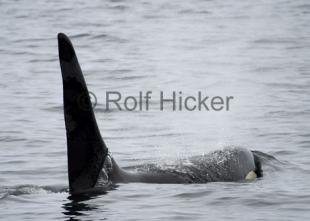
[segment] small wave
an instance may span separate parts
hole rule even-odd
[[[272,155],[259,151],[253,150],[251,151],[256,154],[260,159],[263,164],[265,164],[275,162],[280,164],[284,163],[282,162]]]
[[[266,38],[261,38],[263,39],[254,40],[253,43],[258,44],[285,44],[296,43],[295,40],[291,39],[280,38],[276,39]]]
[[[16,196],[34,194],[40,194],[59,193],[64,193],[68,192],[68,188],[63,186],[47,186],[27,185],[18,185],[20,186],[6,187],[0,187],[0,200],[1,200],[8,197],[9,196]]]
[[[106,38],[109,36],[106,34],[99,34],[92,37],[94,39],[98,39],[99,37],[99,39]]]
[[[11,42],[16,43],[37,43],[43,41],[51,41],[55,39],[53,38],[21,38],[19,39],[14,40]]]
[[[11,136],[2,136],[4,137],[0,137],[0,141],[3,142],[19,142],[26,141],[28,140],[24,138],[20,138]]]
[[[115,10],[124,11],[128,9],[129,9],[129,7],[124,5],[116,5],[114,6],[110,6],[109,9]]]
[[[310,9],[310,4],[304,3],[306,4],[301,4],[297,6],[296,7],[296,8],[305,9]]]
[[[92,39],[103,39],[107,41],[107,42],[111,42],[124,43],[129,42],[127,41],[129,40],[125,39],[115,36],[103,33],[101,34],[99,34],[91,36]]]
[[[70,38],[74,39],[77,38],[81,38],[88,37],[91,35],[88,33],[80,33],[82,34],[70,35]]]
[[[47,63],[54,62],[58,60],[58,57],[57,59],[55,58],[52,58],[48,59],[33,59],[29,60],[29,63]]]
[[[125,139],[130,139],[137,138],[135,139],[144,138],[163,137],[177,137],[183,135],[183,133],[164,133],[160,134],[156,134],[144,135],[139,135],[123,136],[116,136],[108,138],[110,139],[114,139],[118,140]]]
[[[195,198],[199,198],[204,197],[209,195],[214,191],[208,190],[204,190],[206,191],[191,192],[187,192],[174,195],[174,197],[179,198],[191,199]]]
[[[111,74],[116,75],[121,75],[130,73],[134,70],[128,69],[117,69],[109,71]]]
[[[109,0],[110,2],[115,3],[122,3],[126,1],[124,0]]]
[[[265,171],[267,170],[268,172],[263,174],[269,174],[273,172],[277,172],[287,170],[299,171],[305,173],[309,173],[309,171],[304,169],[300,166],[295,164],[292,162],[288,161],[280,160],[274,156],[290,156],[296,154],[296,152],[294,151],[280,150],[278,151],[272,152],[273,155],[272,155],[258,151],[251,151],[258,155],[258,156],[262,163],[263,169]]]
[[[53,106],[46,108],[41,108],[41,110],[43,110],[51,112],[58,112],[63,111],[63,106],[61,105],[59,106]]]
[[[273,154],[277,155],[281,156],[279,155],[283,156],[292,155],[296,154],[296,151],[284,150],[281,150],[273,152]]]
[[[211,11],[203,10],[198,10],[188,9],[184,9],[182,10],[181,10],[177,13],[182,14],[212,14]]]
[[[129,81],[133,80],[142,79],[150,77],[151,76],[145,75],[140,76],[136,75],[131,75],[133,76],[120,76],[122,77],[116,76],[110,77],[110,79],[120,80]]]

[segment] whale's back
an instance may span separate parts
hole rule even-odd
[[[169,173],[174,176],[178,176],[182,178],[186,183],[196,183],[219,182],[225,182],[245,180],[247,176],[251,171],[255,172],[258,177],[262,176],[260,174],[261,169],[257,159],[254,154],[250,150],[243,148],[224,148],[226,149],[214,151],[210,153],[198,156],[194,156],[187,159],[178,160],[178,163],[160,165],[150,164],[150,165],[139,168],[140,172],[145,172],[157,174],[165,174]]]

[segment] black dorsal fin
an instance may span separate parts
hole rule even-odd
[[[71,192],[81,192],[93,188],[95,185],[107,154],[108,150],[100,134],[99,128],[98,128],[87,88],[78,60],[71,42],[65,34],[59,33],[58,36],[58,41],[59,57],[63,82],[63,91],[64,113],[66,130],[67,142],[68,166],[69,187]]]

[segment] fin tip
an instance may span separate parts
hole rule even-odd
[[[66,60],[64,61],[70,62],[73,57],[75,56],[75,52],[72,44],[69,38],[63,33],[58,33],[58,42],[59,54],[60,60]]]

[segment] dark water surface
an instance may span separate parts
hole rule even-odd
[[[7,220],[70,220],[225,220],[309,220],[310,188],[310,5],[306,0],[279,0],[237,1],[233,0],[155,1],[122,0],[104,1],[14,1],[2,0],[0,4],[0,117],[0,219]],[[193,185],[122,184],[104,195],[80,199],[68,198],[67,185],[66,143],[62,104],[62,88],[56,38],[57,32],[64,32],[72,38],[90,90],[97,95],[96,116],[103,136],[114,157],[122,166],[130,167],[147,163],[166,164],[188,156],[199,155],[228,146],[240,146],[264,152],[274,156],[277,160],[266,159],[264,165],[264,178],[253,182],[229,183],[214,183]],[[125,95],[137,95],[139,91],[168,92],[175,90],[191,95],[200,90],[211,96],[235,96],[230,111],[193,111],[161,111],[154,109],[147,111],[104,111],[106,91],[118,90]],[[154,105],[158,104],[158,99],[153,98]]]

